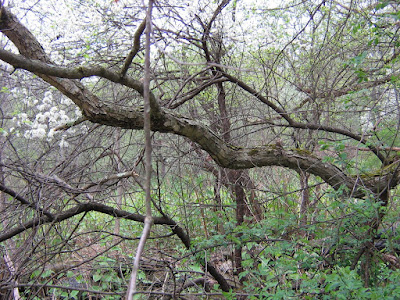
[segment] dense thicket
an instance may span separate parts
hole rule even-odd
[[[146,84],[150,84],[150,125],[152,133],[151,198],[154,224],[142,258],[137,280],[138,296],[145,298],[171,298],[284,299],[292,297],[304,299],[356,299],[395,298],[399,293],[399,252],[398,211],[400,107],[399,84],[400,8],[396,1],[371,0],[343,1],[283,1],[272,6],[269,1],[155,1],[151,18],[148,8],[129,1],[42,1],[0,4],[1,59],[0,96],[0,174],[1,244],[0,293],[2,297],[31,299],[87,297],[118,299],[126,293],[132,261],[146,215],[145,200],[144,126],[146,116],[143,104]],[[146,11],[151,44],[149,50],[145,48]],[[145,61],[150,61],[150,70],[145,71]]]

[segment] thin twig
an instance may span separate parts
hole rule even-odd
[[[84,116],[81,117],[74,121],[66,123],[66,124],[61,125],[54,128],[54,131],[57,131],[66,130],[83,122],[87,120],[89,120]]]

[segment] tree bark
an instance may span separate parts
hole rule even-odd
[[[301,194],[300,207],[300,216],[299,214],[300,221],[300,225],[304,227],[307,223],[308,218],[307,218],[310,202],[310,193],[308,184],[309,174],[303,171],[299,171],[300,183]]]

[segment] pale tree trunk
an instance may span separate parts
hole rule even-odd
[[[219,168],[217,174],[217,175],[214,186],[214,197],[216,205],[214,211],[218,211],[219,220],[215,227],[216,231],[224,235],[225,231],[225,230],[223,226],[223,221],[222,223],[223,217],[222,213],[224,210],[223,203],[221,198],[221,194],[222,176],[222,172],[221,168]]]
[[[145,52],[145,63],[144,74],[145,72],[143,87],[144,85],[144,110],[143,114],[144,122],[145,148],[145,194],[146,214],[143,231],[139,243],[134,261],[126,298],[128,300],[132,300],[134,295],[136,294],[136,283],[140,260],[148,236],[149,236],[153,220],[151,208],[151,170],[152,172],[151,159],[152,146],[151,139],[151,124],[150,113],[151,109],[150,100],[150,49],[152,25],[152,13],[153,1],[149,0],[146,16],[146,24],[145,35],[146,39]]]
[[[10,278],[14,278],[14,284],[17,285],[18,281],[16,277],[16,273],[17,265],[13,258],[16,247],[15,243],[12,239],[8,239],[5,243],[3,259],[6,267],[11,275]],[[3,166],[3,154],[5,141],[5,137],[0,134],[0,181],[5,187],[5,178]],[[7,197],[4,192],[0,192],[0,212],[6,211],[5,206],[6,208],[6,201]],[[14,300],[19,300],[20,298],[19,290],[16,286],[13,290],[13,296]],[[8,226],[7,218],[3,213],[2,224],[3,228],[7,228]]]

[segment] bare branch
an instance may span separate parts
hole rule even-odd
[[[68,123],[58,126],[55,129],[54,127],[54,131],[68,130],[70,128],[80,124],[85,121],[87,120],[87,118],[83,116],[79,118],[78,119]]]
[[[62,212],[53,215],[53,219],[47,216],[39,217],[35,218],[28,222],[19,225],[10,230],[0,234],[0,243],[15,236],[27,230],[40,225],[51,223],[59,223],[65,220],[69,219],[82,213],[87,212],[94,211],[103,213],[117,218],[121,218],[132,221],[144,223],[145,219],[145,216],[138,214],[134,214],[127,211],[122,210],[111,207],[101,203],[93,202],[88,202],[84,203],[80,203],[72,208]],[[171,220],[164,217],[154,217],[154,224],[159,224],[172,226],[176,226],[176,223]]]
[[[53,220],[54,219],[54,215],[40,207],[38,205],[27,200],[23,197],[13,190],[7,187],[2,184],[0,184],[0,191],[5,193],[11,196],[15,199],[19,201],[21,204],[26,205],[31,208],[41,213],[49,218],[49,220]]]
[[[132,49],[128,55],[126,59],[123,67],[120,73],[120,76],[123,77],[125,76],[131,63],[133,59],[139,51],[140,49],[140,38],[146,26],[146,17],[139,26],[134,36],[134,44]]]
[[[291,118],[288,112],[281,108],[276,105],[267,98],[263,96],[245,83],[237,78],[230,75],[224,72],[223,75],[228,78],[231,82],[235,83],[243,89],[267,105],[287,121],[289,127],[303,129],[315,130],[336,133],[349,137],[365,145],[383,162],[385,161],[385,158],[379,150],[379,149],[367,143],[367,139],[363,136],[358,135],[350,131],[344,129],[338,128],[333,127],[320,124],[307,123],[303,123],[297,122]]]

